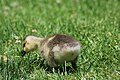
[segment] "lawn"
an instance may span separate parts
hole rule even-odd
[[[120,0],[0,0],[0,80],[120,80]],[[26,35],[33,35],[37,36],[44,37],[54,34],[58,34],[65,34],[73,37],[80,42],[82,46],[78,61],[77,63],[78,69],[77,71],[73,73],[61,72],[59,71],[57,72],[53,70],[52,72],[48,71],[43,67],[39,66],[42,60],[39,56],[39,55],[38,51],[30,52],[32,53],[28,54],[23,58],[20,56],[20,52],[22,48],[22,43]],[[71,67],[71,65],[67,64],[67,66]]]

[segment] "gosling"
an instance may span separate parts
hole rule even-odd
[[[33,36],[27,36],[23,44],[23,49],[21,53],[22,53],[22,57],[23,56],[27,53],[31,51],[33,51],[37,49],[38,48],[41,55],[48,63],[49,66],[52,67],[56,67],[61,64],[64,64],[65,62],[69,62],[73,65],[72,66],[75,70],[77,69],[77,65],[76,65],[78,57],[80,53],[80,47],[81,49],[80,43],[71,37],[69,36],[57,34],[55,35],[53,35],[46,38],[41,38]]]

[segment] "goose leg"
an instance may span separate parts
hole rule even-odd
[[[77,70],[77,63],[76,65],[78,57],[78,55],[71,63],[74,70]]]
[[[50,61],[48,61],[51,67],[57,67],[57,65],[54,59],[54,52],[50,51],[49,54],[49,59],[48,60]]]

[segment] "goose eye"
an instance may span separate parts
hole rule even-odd
[[[29,45],[29,43],[26,43],[26,45]]]

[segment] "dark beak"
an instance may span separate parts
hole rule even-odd
[[[21,56],[24,57],[26,53],[23,49],[21,52]]]

